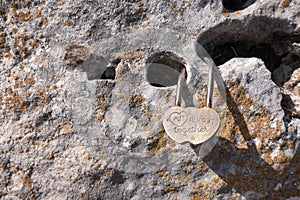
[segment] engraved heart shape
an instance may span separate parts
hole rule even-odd
[[[169,119],[172,124],[179,127],[183,126],[187,121],[188,119],[188,114],[186,112],[182,111],[181,112],[177,113],[179,112],[174,112],[171,114]]]
[[[202,108],[200,109],[192,107],[185,108],[181,107],[171,107],[165,114],[163,120],[163,125],[167,134],[175,141],[179,143],[188,142],[195,144],[199,144],[204,142],[211,138],[218,131],[220,124],[220,119],[218,113],[214,109],[208,108]]]

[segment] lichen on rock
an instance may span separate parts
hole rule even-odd
[[[295,1],[149,1],[105,1],[101,0],[85,1],[40,0],[28,1],[8,1],[2,0],[0,9],[0,199],[7,199],[231,199],[296,199],[300,197],[299,168],[300,153],[299,84],[299,3]],[[183,95],[185,106],[203,107],[205,103],[207,72],[207,61],[196,52],[195,41],[203,46],[218,66],[213,106],[221,116],[222,124],[215,140],[199,146],[175,143],[167,136],[162,125],[162,118],[165,111],[174,105],[178,73],[184,67],[187,71],[186,90]],[[226,99],[222,91],[223,81],[226,86]],[[170,67],[162,69],[163,64]]]

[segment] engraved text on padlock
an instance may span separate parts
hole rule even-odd
[[[168,109],[164,116],[163,121],[163,125],[167,134],[175,141],[179,143],[188,142],[196,145],[204,142],[211,138],[218,130],[220,125],[220,120],[219,116],[215,110],[210,108],[202,108],[200,109],[192,107],[185,108],[181,107],[173,107]]]

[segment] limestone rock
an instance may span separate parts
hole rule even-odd
[[[295,199],[300,197],[299,182],[299,145],[300,129],[298,92],[299,80],[299,3],[295,1],[250,0],[246,1],[157,1],[145,0],[141,1],[97,0],[89,1],[36,0],[32,1],[1,1],[0,18],[0,199],[160,199],[227,199],[231,198],[262,199]],[[178,72],[185,67],[187,71],[187,83],[183,95],[185,106],[204,107],[205,101],[208,62],[205,52],[195,45],[195,40],[204,47],[222,72],[216,75],[214,102],[213,106],[221,116],[222,124],[219,132],[213,140],[198,146],[174,143],[165,133],[162,124],[162,117],[166,109],[174,105]],[[226,85],[226,99],[222,80]],[[166,64],[173,69],[162,68]]]

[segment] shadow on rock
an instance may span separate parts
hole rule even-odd
[[[238,149],[234,144],[227,140],[220,138],[218,142],[214,148],[204,159],[207,165],[228,184],[228,187],[234,188],[248,199],[283,199],[300,196],[300,189],[299,191],[300,181],[299,179],[300,175],[300,146],[299,144],[294,156],[287,167],[281,171],[276,171],[267,163],[261,158],[261,154],[257,150],[248,129],[244,118],[242,114],[239,110],[228,90],[227,91],[227,101],[228,107],[232,114],[235,120],[235,126],[238,126],[241,131],[244,138],[248,145],[248,149]]]

